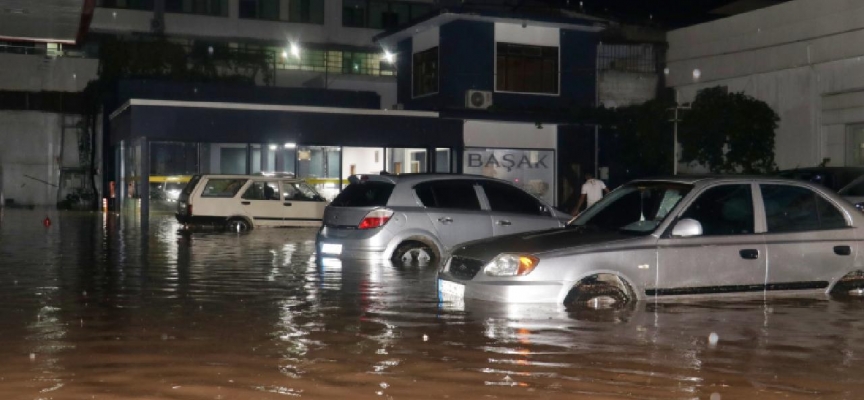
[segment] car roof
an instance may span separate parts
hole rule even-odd
[[[411,185],[422,182],[435,180],[452,179],[477,179],[503,182],[508,183],[509,182],[494,178],[491,178],[483,175],[469,174],[439,173],[407,173],[398,175],[382,174],[361,174],[355,175],[364,177],[363,180],[377,182],[387,182],[395,184],[406,184]]]
[[[301,178],[282,176],[253,175],[240,175],[218,174],[202,174],[200,177],[210,179],[273,179],[295,181],[305,181],[305,179]]]
[[[713,174],[711,175],[685,175],[663,176],[641,179],[637,179],[631,182],[669,182],[696,185],[701,185],[719,182],[753,182],[758,183],[765,182],[803,184],[810,183],[810,186],[819,186],[809,182],[788,178],[772,176],[758,175]]]

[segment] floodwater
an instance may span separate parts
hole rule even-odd
[[[525,399],[864,399],[864,302],[819,299],[663,304],[640,303],[627,312],[585,311],[570,314],[556,307],[509,307],[491,303],[441,304],[437,300],[434,268],[314,261],[314,229],[260,229],[247,234],[204,232],[181,236],[171,216],[153,216],[145,228],[140,221],[112,215],[5,209],[0,220],[0,399],[281,399],[295,397],[317,399]],[[53,222],[48,229],[41,224],[47,213]]]

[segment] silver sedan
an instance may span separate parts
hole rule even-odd
[[[500,237],[468,243],[457,248],[441,267],[438,282],[439,296],[445,301],[461,301],[466,298],[519,303],[555,303],[567,306],[624,304],[632,300],[657,300],[722,296],[794,294],[861,294],[864,286],[864,258],[859,254],[864,233],[864,215],[837,195],[821,187],[804,182],[782,179],[738,177],[676,177],[667,179],[638,180],[618,188],[582,214],[565,228]]]

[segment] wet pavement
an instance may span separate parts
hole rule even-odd
[[[639,303],[632,310],[567,312],[556,307],[510,306],[489,303],[439,304],[433,268],[314,261],[314,229],[261,229],[242,235],[206,231],[182,236],[170,215],[153,216],[144,230],[140,221],[112,215],[5,209],[0,220],[0,399],[280,399],[294,397],[318,399],[375,398],[414,399],[522,398],[569,399],[864,399],[864,302],[817,299],[661,304]],[[47,229],[41,224],[47,212],[53,222]]]

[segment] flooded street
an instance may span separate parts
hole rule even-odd
[[[864,392],[864,302],[811,299],[663,304],[638,303],[632,311],[568,313],[554,307],[516,306],[471,302],[462,306],[438,303],[434,268],[314,261],[314,229],[259,229],[244,235],[210,232],[181,235],[172,215],[153,216],[145,230],[138,221],[113,215],[49,212],[53,225],[44,228],[45,211],[4,210],[0,229],[0,399],[278,399],[296,397],[319,399],[371,398],[422,399],[500,398],[589,399],[861,399]]]

